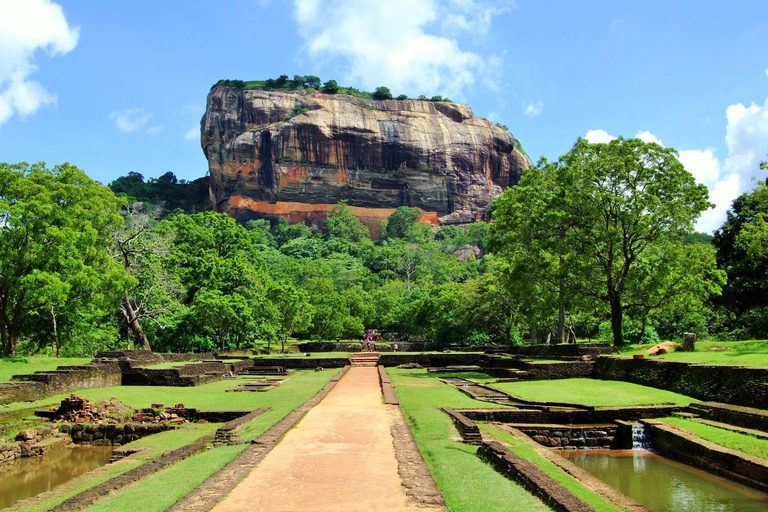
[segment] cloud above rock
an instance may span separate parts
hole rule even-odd
[[[356,83],[369,90],[384,84],[395,93],[440,95],[461,98],[463,89],[481,82],[491,82],[501,65],[501,58],[495,55],[484,55],[462,48],[457,39],[457,35],[466,34],[476,37],[486,34],[494,16],[514,6],[512,1],[448,0],[390,0],[386,2],[366,0],[295,0],[295,16],[309,56],[316,59],[337,60],[345,73],[340,82]]]
[[[50,56],[63,55],[73,50],[78,43],[79,35],[79,27],[70,27],[63,13],[61,6],[48,0],[0,0],[0,126],[16,114],[23,116],[31,115],[43,106],[56,103],[57,97],[37,81],[30,78],[38,68],[34,63],[36,55],[42,50]]]

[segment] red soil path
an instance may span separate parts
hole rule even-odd
[[[406,494],[399,475],[390,427],[391,417],[382,401],[377,369],[373,367],[352,367],[325,399],[308,413],[296,428],[287,433],[285,437],[249,475],[215,508],[213,512],[256,511],[280,512],[285,511],[382,511],[391,512],[423,510]]]

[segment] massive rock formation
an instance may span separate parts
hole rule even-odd
[[[334,95],[311,91],[282,91],[244,90],[227,86],[216,86],[209,92],[206,112],[201,122],[202,147],[209,163],[212,202],[216,210],[228,213],[238,219],[287,217],[290,222],[323,220],[327,211],[340,200],[346,199],[354,214],[370,227],[375,228],[399,206],[408,205],[424,210],[420,220],[434,224],[465,223],[489,219],[491,202],[504,188],[516,184],[522,170],[530,165],[528,157],[518,149],[512,134],[484,119],[475,119],[470,107],[453,103],[412,100],[371,100],[340,94]]]

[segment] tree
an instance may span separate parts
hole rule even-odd
[[[721,295],[714,302],[724,310],[726,327],[737,337],[764,337],[768,331],[768,249],[768,227],[765,222],[768,218],[768,185],[759,181],[753,190],[737,197],[728,211],[726,220],[722,226],[716,230],[713,243],[717,251],[717,262],[719,267],[727,272],[728,279]],[[762,162],[761,168],[766,169],[766,162]]]
[[[285,340],[295,332],[307,329],[312,323],[313,308],[309,301],[309,297],[306,292],[284,282],[275,282],[270,285],[267,291],[267,297],[275,308],[278,330],[278,335],[281,341],[281,351],[285,352]]]
[[[107,188],[93,181],[74,165],[62,164],[48,170],[43,163],[31,164],[25,163],[15,164],[0,163],[0,334],[3,355],[15,355],[17,342],[24,333],[24,324],[34,312],[44,312],[51,318],[51,307],[62,309],[75,300],[87,300],[103,288],[118,298],[130,281],[105,251],[113,233],[123,221],[117,211],[122,201]]]
[[[326,82],[325,82],[322,87],[322,92],[329,94],[334,94],[338,93],[339,87],[336,81],[334,80],[330,80]]]
[[[195,297],[192,312],[192,316],[195,320],[198,327],[202,332],[215,338],[219,343],[220,348],[223,352],[227,348],[226,341],[230,337],[235,338],[246,329],[250,320],[251,309],[243,296],[237,293],[225,295],[218,290],[203,289]]]
[[[522,192],[530,196],[521,205],[535,221],[537,233],[530,239],[536,250],[558,257],[557,265],[554,270],[561,279],[568,278],[579,295],[604,302],[609,306],[614,345],[623,346],[622,322],[624,310],[648,306],[633,289],[648,280],[659,282],[658,274],[666,267],[657,264],[653,258],[643,259],[655,245],[666,240],[681,240],[692,231],[693,221],[710,206],[706,186],[695,184],[695,179],[678,161],[674,150],[636,139],[616,139],[607,144],[592,144],[580,138],[571,150],[554,163],[542,160],[536,168],[524,174],[519,185],[508,190],[496,204],[494,215],[499,222],[504,222],[508,210],[522,207],[512,205]],[[641,271],[649,276],[642,279],[637,273]],[[516,229],[511,224],[505,223],[507,230]]]
[[[365,239],[370,238],[370,234],[367,228],[352,213],[347,200],[343,200],[336,204],[329,213],[327,217],[327,222],[324,229],[327,238],[338,238],[346,240],[353,243],[357,243]]]
[[[306,75],[304,78],[304,84],[308,87],[316,89],[320,89],[321,82],[320,78],[314,75]]]
[[[108,250],[117,263],[121,265],[127,275],[134,278],[136,285],[126,290],[122,298],[120,308],[126,328],[132,335],[135,345],[144,350],[152,350],[149,341],[141,324],[141,320],[147,319],[155,322],[162,328],[159,317],[177,308],[185,295],[185,291],[177,275],[163,264],[163,260],[171,251],[169,237],[152,230],[157,221],[157,210],[142,202],[126,206],[122,211],[124,222],[120,230],[114,233]]]
[[[401,206],[388,217],[385,232],[385,238],[405,238],[409,228],[416,223],[421,215],[420,211],[414,208],[405,206]]]
[[[381,86],[376,88],[372,96],[373,98],[377,100],[392,99],[393,97],[390,89],[384,86]]]

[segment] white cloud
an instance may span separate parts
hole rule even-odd
[[[663,146],[663,143],[654,135],[648,131],[643,132],[638,132],[635,136],[635,138],[639,139],[646,143],[655,143]]]
[[[143,130],[153,114],[151,113],[147,113],[143,107],[135,108],[112,112],[109,118],[114,121],[117,128],[124,133],[128,133]]]
[[[759,173],[759,162],[764,160],[768,151],[768,97],[762,107],[752,103],[749,107],[739,104],[729,106],[726,111],[727,126],[725,139],[728,147],[729,154],[725,161],[725,167],[728,172],[739,174],[743,179],[743,185],[746,186],[749,182],[749,178]]]
[[[721,168],[719,160],[714,154],[714,150],[710,147],[703,151],[699,150],[687,150],[679,151],[678,158],[685,168],[694,175],[698,182],[708,184],[712,184],[716,182],[720,176]]]
[[[17,113],[23,116],[32,114],[42,106],[55,103],[57,99],[55,94],[49,92],[38,82],[28,78],[37,68],[32,62],[37,49],[42,49],[52,56],[69,52],[78,44],[79,28],[70,28],[60,6],[48,0],[0,0],[0,125]]]
[[[199,125],[198,125],[191,128],[185,133],[184,138],[184,139],[189,140],[199,140],[200,138],[200,129]]]
[[[486,33],[494,14],[509,10],[514,4],[508,0],[483,1],[477,0],[389,0],[385,2],[370,0],[295,0],[295,16],[299,25],[299,33],[306,41],[307,53],[314,58],[340,58],[347,73],[341,80],[357,83],[370,90],[381,85],[386,85],[395,93],[443,95],[460,99],[463,88],[476,84],[476,77],[481,77],[482,83],[492,81],[502,62],[497,56],[484,56],[462,49],[453,36],[462,32],[474,35]]]
[[[543,109],[543,101],[537,101],[536,103],[530,102],[524,110],[524,115],[532,119],[537,116],[540,115]]]
[[[596,130],[589,130],[584,138],[589,142],[593,144],[600,143],[607,143],[617,138],[614,136],[610,135],[605,131],[601,129]]]

